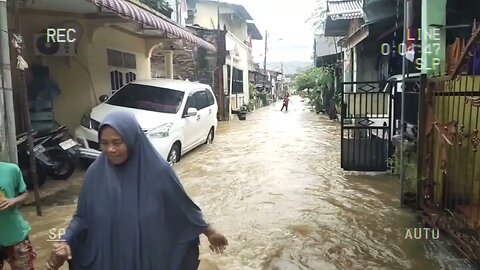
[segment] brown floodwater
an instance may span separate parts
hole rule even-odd
[[[427,270],[450,269],[475,269],[453,251],[450,241],[440,232],[440,239],[405,239],[406,229],[422,227],[417,214],[410,210],[399,207],[399,181],[385,174],[362,174],[343,171],[340,167],[340,125],[310,111],[299,97],[293,97],[289,113],[280,112],[281,103],[260,109],[248,115],[246,121],[221,122],[214,144],[203,146],[186,155],[175,169],[191,197],[201,206],[207,219],[228,237],[230,244],[225,254],[217,255],[209,251],[206,238],[202,237],[200,270],[241,270],[246,269],[281,270],[380,269],[416,269]],[[67,190],[44,199],[44,216],[36,217],[34,207],[27,207],[23,209],[33,228],[31,237],[39,255],[38,266],[43,265],[50,251],[49,230],[66,227],[72,215],[81,181],[72,181]]]

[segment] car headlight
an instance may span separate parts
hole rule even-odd
[[[81,126],[86,127],[84,128],[92,129],[90,114],[90,112],[86,113],[82,116],[81,122]]]
[[[169,135],[170,130],[173,125],[173,123],[166,123],[147,132],[147,136],[150,137],[159,138],[168,137]]]

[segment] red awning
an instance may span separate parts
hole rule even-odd
[[[213,51],[216,51],[215,46],[189,32],[180,26],[134,4],[123,0],[90,0],[100,7],[102,7],[120,14],[131,18],[136,21],[156,29],[163,31],[176,37]]]

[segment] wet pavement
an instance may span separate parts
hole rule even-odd
[[[190,196],[200,205],[209,221],[229,238],[230,245],[224,255],[211,254],[206,238],[202,237],[200,270],[224,270],[263,269],[267,270],[394,269],[419,269],[423,270],[454,269],[474,269],[464,260],[458,257],[443,234],[436,240],[405,239],[406,229],[422,227],[417,216],[412,210],[399,208],[399,181],[386,175],[359,174],[344,172],[340,167],[340,153],[339,124],[311,112],[298,97],[293,97],[289,113],[280,112],[281,103],[260,109],[248,115],[246,121],[221,122],[213,144],[203,146],[186,155],[175,168]],[[34,207],[27,207],[23,209],[33,228],[31,237],[39,255],[38,266],[43,265],[50,250],[49,237],[54,238],[52,232],[67,225],[75,208],[76,196],[82,181],[72,181],[66,192],[44,198],[44,217],[36,217]]]

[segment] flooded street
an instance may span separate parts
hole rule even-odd
[[[203,146],[186,155],[175,168],[187,191],[202,208],[207,219],[228,237],[230,244],[224,255],[211,254],[206,238],[202,237],[200,270],[233,270],[254,269],[277,270],[384,269],[419,269],[423,270],[454,269],[474,269],[456,255],[441,232],[439,240],[425,240],[405,239],[406,229],[422,227],[416,214],[410,210],[399,208],[399,184],[397,180],[385,175],[366,175],[344,172],[340,167],[340,128],[338,124],[313,113],[301,102],[299,97],[293,97],[289,113],[280,112],[281,103],[260,109],[248,115],[246,121],[221,122],[214,143]],[[36,217],[34,206],[22,208],[33,228],[31,237],[39,255],[38,266],[43,266],[50,251],[49,230],[67,226],[75,207],[76,197],[81,182],[77,181],[65,192],[44,200],[44,217]]]

